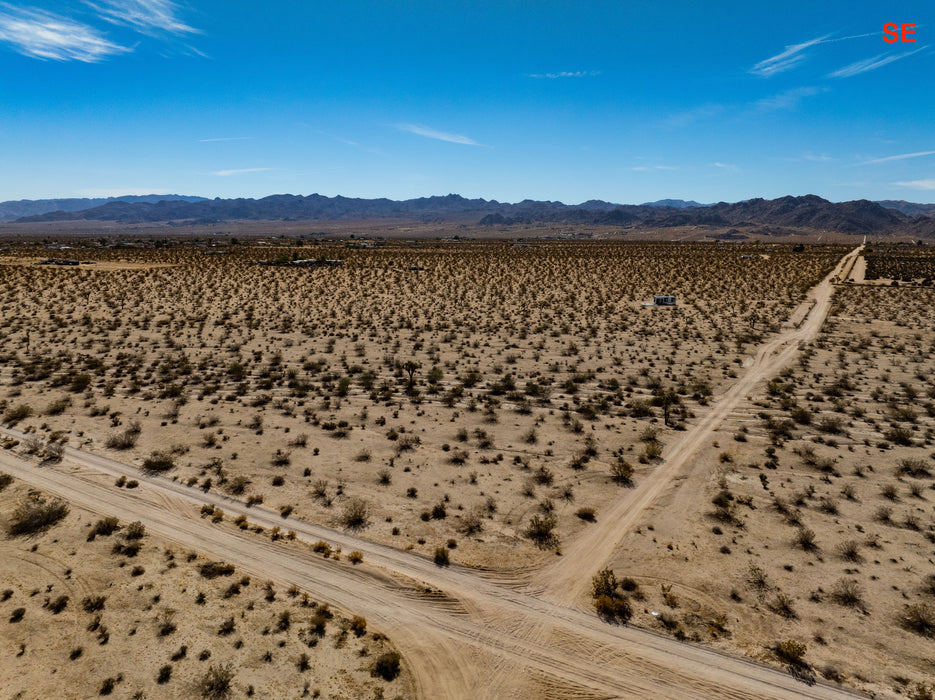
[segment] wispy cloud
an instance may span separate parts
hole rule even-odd
[[[103,0],[100,4],[87,0],[85,4],[97,11],[105,21],[130,27],[144,34],[150,34],[154,32],[166,32],[174,34],[199,33],[199,31],[185,23],[177,16],[178,6],[170,0]]]
[[[766,77],[790,70],[803,62],[806,58],[806,49],[826,41],[830,35],[826,35],[797,44],[786,46],[783,52],[759,62],[747,71],[753,74]]]
[[[397,124],[396,128],[400,130],[433,139],[464,145],[480,146],[481,144],[466,136],[439,131],[431,128],[415,124]]]
[[[707,104],[690,110],[673,114],[666,118],[662,123],[667,126],[676,128],[686,126],[700,120],[708,119],[716,117],[723,113],[725,109],[724,105],[716,104]]]
[[[591,77],[596,76],[601,74],[601,71],[591,70],[593,71],[565,71],[550,73],[532,74],[528,74],[529,78],[544,79],[575,78]]]
[[[95,28],[59,15],[33,8],[16,8],[0,2],[0,41],[10,44],[16,52],[31,58],[64,61],[98,62],[109,56],[129,52],[133,50],[109,41]]]
[[[255,168],[233,169],[216,171],[211,174],[218,176],[226,177],[243,174],[266,171],[272,170],[272,168],[264,167]]]
[[[751,105],[754,110],[760,112],[765,112],[792,109],[796,108],[803,98],[824,92],[827,88],[807,87],[801,87],[788,90],[778,94],[756,101]]]
[[[862,165],[876,164],[902,160],[926,156],[935,155],[935,150],[931,151],[926,151],[895,155],[878,158],[863,161],[857,164]]]
[[[733,164],[729,164],[718,162],[714,162],[711,166],[718,168],[727,172],[739,172],[739,167]]]
[[[920,190],[935,190],[935,179],[924,179],[920,180],[899,182],[892,183],[896,186]]]
[[[802,159],[813,162],[830,162],[836,159],[825,154],[814,154],[810,152],[803,155]]]
[[[198,141],[203,143],[212,142],[232,141],[249,140],[255,138],[251,136],[242,136],[240,137],[219,137],[215,138],[199,139]]]
[[[843,78],[850,77],[874,70],[917,53],[929,47],[927,45],[913,51],[901,54],[880,54],[876,56],[853,63],[829,74],[828,78]]]
[[[638,172],[655,171],[673,171],[679,169],[675,166],[655,165],[651,166],[635,166],[630,168],[630,170]]]

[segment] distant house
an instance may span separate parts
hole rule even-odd
[[[676,297],[673,295],[654,295],[654,299],[653,306],[676,306]]]

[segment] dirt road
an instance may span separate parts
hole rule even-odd
[[[691,459],[710,438],[716,428],[754,389],[757,384],[775,375],[795,357],[801,343],[809,341],[817,335],[829,311],[833,289],[832,281],[859,255],[861,245],[843,257],[825,279],[809,291],[799,310],[793,311],[792,318],[800,316],[805,319],[796,327],[790,327],[758,348],[752,363],[741,377],[723,394],[715,399],[712,409],[665,449],[662,455],[663,463],[632,490],[621,492],[621,498],[603,511],[597,524],[584,531],[580,538],[565,545],[566,554],[538,572],[529,588],[551,602],[570,604],[583,601],[593,575],[602,569],[622,540],[632,530],[643,513],[677,477],[692,469]]]
[[[813,290],[814,307],[804,323],[764,345],[750,369],[678,443],[671,445],[664,466],[618,502],[601,518],[601,526],[566,548],[567,555],[542,571],[538,591],[519,590],[499,582],[496,577],[457,566],[441,569],[423,557],[376,544],[351,534],[280,515],[264,507],[251,507],[213,492],[204,492],[161,477],[143,476],[135,467],[69,447],[61,464],[41,466],[0,451],[0,469],[27,483],[64,498],[95,513],[142,521],[150,533],[173,543],[231,563],[256,576],[299,588],[348,612],[365,616],[371,624],[389,633],[409,664],[421,698],[618,697],[689,698],[828,698],[853,696],[849,692],[824,683],[808,686],[783,672],[647,631],[607,625],[590,613],[571,608],[595,570],[601,568],[639,513],[656,498],[731,409],[759,381],[791,359],[799,342],[817,334],[830,304],[830,284],[827,279]],[[356,549],[364,554],[363,565],[325,559],[300,544],[273,542],[265,536],[237,531],[230,523],[215,525],[199,517],[201,504],[220,506],[230,518],[243,514],[253,523],[295,531],[300,541],[312,542],[322,539],[346,553]],[[138,489],[119,489],[112,484],[121,474],[141,481]],[[0,433],[22,439],[20,431],[2,429]]]

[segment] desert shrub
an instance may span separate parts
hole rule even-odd
[[[365,618],[358,616],[354,616],[349,623],[349,628],[358,638],[363,636],[366,632],[366,628],[367,624]]]
[[[608,622],[619,622],[625,624],[629,621],[632,615],[632,610],[628,598],[618,592],[618,582],[612,570],[608,568],[602,570],[592,578],[592,596],[597,614]]]
[[[87,541],[93,541],[98,535],[103,536],[109,536],[119,528],[119,520],[114,517],[108,517],[97,521],[90,532],[87,537]]]
[[[118,679],[114,677],[107,677],[102,683],[101,687],[99,691],[99,695],[103,696],[107,696],[111,695],[118,682]]]
[[[9,623],[17,623],[22,620],[25,615],[26,609],[23,607],[18,607],[13,610],[9,619]]]
[[[222,576],[230,576],[234,573],[235,569],[233,565],[222,562],[207,562],[200,565],[199,570],[200,575],[207,579],[213,579]]]
[[[14,511],[7,526],[8,534],[12,536],[26,535],[44,531],[64,518],[69,512],[68,504],[58,498],[49,500],[38,494],[32,493],[28,499],[20,503]]]
[[[838,604],[847,607],[863,607],[863,594],[861,588],[856,580],[850,579],[840,579],[835,585],[831,593],[831,598]]]
[[[392,651],[381,654],[375,661],[371,675],[380,677],[387,681],[392,681],[397,678],[400,672],[400,662],[401,658],[398,652]]]
[[[220,626],[218,631],[218,635],[223,636],[228,636],[234,632],[236,628],[235,622],[233,617],[229,617]]]
[[[0,493],[13,482],[13,477],[5,473],[0,473]]]
[[[433,560],[436,565],[442,567],[447,567],[450,563],[450,559],[448,549],[444,547],[437,547],[435,550]]]
[[[891,442],[903,446],[912,446],[912,430],[903,426],[894,425],[884,433],[884,437]]]
[[[129,428],[123,431],[111,434],[107,439],[105,443],[106,447],[119,450],[127,450],[133,448],[137,443],[139,436],[139,431],[133,428]]]
[[[65,397],[49,403],[45,411],[46,415],[61,415],[71,404],[71,397]]]
[[[156,680],[157,684],[163,684],[168,683],[171,678],[173,668],[171,664],[166,664],[161,667],[157,675]]]
[[[92,378],[88,373],[80,373],[73,376],[69,385],[69,390],[75,393],[79,393],[84,391],[91,385]]]
[[[846,561],[857,563],[863,560],[859,551],[860,543],[855,540],[847,540],[838,545],[838,551],[841,557]]]
[[[2,422],[10,425],[14,425],[19,422],[33,415],[33,411],[31,407],[26,404],[21,404],[7,410],[3,415]]]
[[[153,473],[161,473],[173,469],[175,465],[174,457],[170,452],[154,451],[144,461],[142,467],[143,471]]]
[[[542,548],[554,545],[557,539],[553,531],[557,524],[555,518],[550,515],[541,516],[536,513],[531,519],[524,534],[538,546]]]
[[[766,575],[766,574],[762,568],[754,564],[750,564],[748,567],[745,578],[748,586],[757,590],[766,590],[769,586]]]
[[[924,603],[912,605],[907,607],[900,621],[903,626],[908,630],[925,637],[935,637],[935,611],[931,607]]]
[[[931,470],[928,464],[924,460],[917,458],[907,458],[899,460],[896,472],[898,476],[907,475],[917,478],[927,477],[931,476]]]
[[[58,614],[66,608],[69,601],[69,596],[63,595],[47,603],[46,607],[54,614]]]
[[[65,452],[65,443],[58,441],[52,440],[46,443],[42,451],[42,455],[43,459],[52,462],[60,461],[63,457]]]
[[[361,529],[368,524],[369,507],[366,500],[356,497],[349,499],[340,517],[340,521],[346,528],[353,529]]]
[[[483,530],[483,521],[479,513],[475,509],[464,516],[458,526],[458,531],[467,536],[471,536],[480,532]]]
[[[813,551],[818,549],[815,539],[815,533],[810,528],[800,527],[797,530],[793,541],[795,546],[801,547],[804,551]]]
[[[81,604],[83,611],[90,613],[97,612],[104,609],[106,598],[105,596],[88,596],[83,599]]]
[[[156,622],[159,636],[167,636],[177,630],[177,626],[175,623],[175,610],[167,609],[161,612],[157,618]]]
[[[242,495],[245,491],[246,487],[252,482],[247,477],[240,475],[242,476],[235,476],[225,483],[224,487],[227,492],[232,495]]]
[[[625,624],[632,617],[632,609],[627,599],[623,597],[612,597],[602,595],[595,599],[594,606],[597,613],[601,618],[611,622],[618,621]]]
[[[596,522],[595,509],[591,507],[581,507],[576,512],[576,516],[581,519],[587,522]]]
[[[602,596],[606,596],[610,597],[615,596],[618,583],[614,573],[611,569],[607,568],[602,570],[592,578],[592,597],[596,599]]]
[[[223,665],[216,665],[212,664],[207,672],[198,681],[196,685],[197,691],[201,697],[207,700],[224,700],[229,697],[232,691],[232,683],[235,673],[231,664]]]
[[[787,619],[793,619],[797,617],[796,613],[793,606],[793,599],[786,594],[780,591],[773,600],[768,603],[768,608],[773,612]]]
[[[776,644],[774,648],[774,652],[779,659],[787,663],[794,665],[801,664],[807,649],[806,644],[793,640],[786,640]]]
[[[363,554],[359,551],[354,550],[350,553],[347,558],[350,563],[354,564],[358,564],[362,562],[364,558]]]
[[[611,476],[614,482],[624,486],[630,486],[633,482],[633,468],[626,460],[618,456],[611,466]]]
[[[134,521],[128,525],[125,537],[129,540],[137,540],[142,539],[145,535],[145,526],[139,521]]]

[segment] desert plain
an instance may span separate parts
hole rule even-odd
[[[935,258],[930,247],[840,238],[834,243],[508,239],[293,237],[149,237],[135,235],[5,240],[0,251],[2,479],[0,498],[0,688],[4,697],[660,697],[935,697]],[[647,306],[655,294],[675,294],[675,307]],[[77,266],[36,265],[46,258],[77,258]]]

